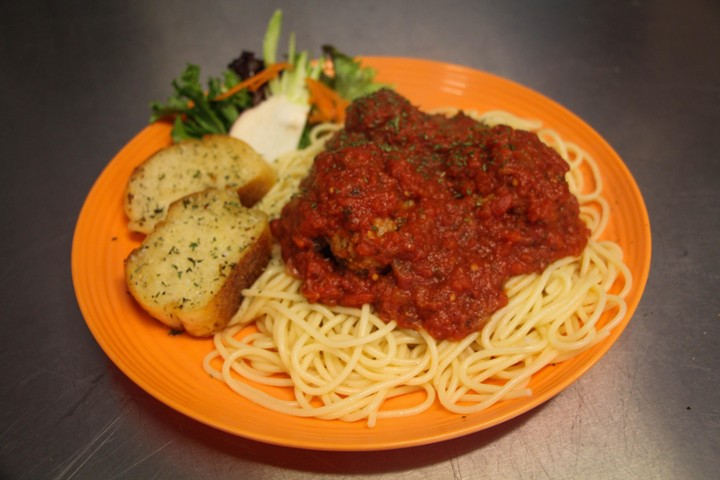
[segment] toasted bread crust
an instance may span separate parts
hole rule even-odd
[[[242,290],[250,286],[262,272],[269,261],[272,241],[267,217],[263,212],[242,206],[236,193],[228,189],[210,189],[185,196],[170,205],[168,214],[125,260],[125,277],[128,290],[142,308],[155,318],[174,330],[184,330],[194,336],[205,337],[223,329],[239,307],[242,300]]]
[[[209,188],[235,188],[244,206],[253,206],[275,184],[276,174],[272,167],[248,144],[238,139],[223,135],[207,135],[201,140],[187,140],[162,149],[135,168],[128,181],[124,198],[124,206],[131,230],[146,234],[150,233],[157,222],[164,218],[171,203],[186,195]]]
[[[243,298],[242,290],[251,286],[257,278],[261,275],[269,260],[271,251],[271,236],[269,228],[265,228],[258,239],[250,246],[243,259],[232,271],[227,280],[212,301],[203,309],[195,311],[185,311],[180,314],[180,320],[183,329],[194,336],[210,336],[225,328],[232,317],[237,311]]]

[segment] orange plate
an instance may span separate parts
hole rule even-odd
[[[425,109],[447,106],[479,110],[504,109],[523,117],[537,119],[558,131],[563,138],[575,142],[599,162],[605,182],[604,195],[611,205],[613,217],[604,237],[618,242],[623,248],[635,281],[629,296],[627,316],[606,340],[572,360],[539,372],[532,380],[533,396],[501,402],[481,413],[464,416],[448,413],[437,405],[416,417],[381,420],[375,428],[367,428],[364,422],[349,423],[290,417],[264,409],[238,396],[222,383],[211,379],[201,368],[202,359],[212,348],[212,341],[192,339],[185,335],[171,336],[167,329],[146,315],[126,292],[123,274],[123,260],[142,238],[128,232],[122,197],[127,179],[135,166],[170,141],[168,126],[155,124],[146,128],[124,147],[103,171],[88,195],[77,224],[72,249],[72,273],[79,306],[94,337],[113,362],[139,386],[162,402],[190,417],[226,432],[273,444],[323,450],[380,450],[437,442],[485,429],[515,417],[539,405],[557,394],[578,378],[604,355],[625,328],[638,304],[648,276],[651,251],[650,227],[646,209],[636,183],[618,155],[593,129],[563,107],[531,90],[501,78],[464,67],[431,61],[399,58],[371,57],[363,60],[378,70],[378,81],[393,83],[398,91]]]

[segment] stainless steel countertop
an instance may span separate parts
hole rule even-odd
[[[293,2],[48,1],[5,2],[0,20],[0,156],[3,166],[0,184],[2,239],[0,380],[0,477],[9,479],[162,478],[172,479],[235,478],[409,478],[693,479],[716,478],[720,469],[720,241],[720,133],[720,3],[711,1],[593,1]],[[653,235],[653,260],[645,294],[628,328],[606,356],[578,381],[544,405],[499,426],[451,441],[401,450],[360,453],[306,451],[268,445],[216,431],[166,407],[131,382],[109,360],[90,334],[76,303],[70,271],[70,250],[74,226],[85,196],[106,164],[148,121],[148,101],[167,97],[170,80],[189,62],[199,63],[206,72],[217,72],[242,49],[259,50],[266,23],[276,5],[285,11],[285,28],[296,32],[298,46],[316,51],[328,42],[351,54],[402,56],[440,60],[491,72],[530,87],[564,105],[594,127],[623,158],[640,187],[648,207]]]

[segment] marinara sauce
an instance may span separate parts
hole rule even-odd
[[[548,264],[563,257],[580,255],[590,233],[579,217],[578,201],[570,192],[564,176],[569,168],[566,162],[532,133],[503,126],[489,127],[461,113],[451,118],[423,113],[406,99],[389,89],[356,100],[348,109],[345,128],[332,137],[301,184],[300,192],[285,206],[280,217],[271,223],[272,232],[281,245],[283,258],[290,273],[303,280],[302,292],[308,301],[349,306],[372,305],[378,315],[386,321],[395,320],[402,327],[424,329],[437,339],[460,339],[482,327],[490,315],[508,302],[502,286],[511,276],[543,270]]]

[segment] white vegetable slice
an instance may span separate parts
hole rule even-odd
[[[232,126],[229,134],[244,141],[250,145],[268,161],[271,162],[283,154],[296,149],[302,134],[309,111],[311,106],[294,102],[284,95],[273,95],[257,106],[242,113]]]

